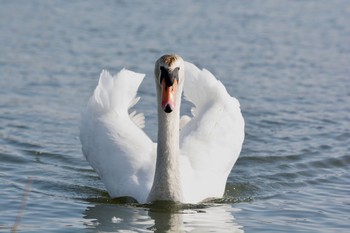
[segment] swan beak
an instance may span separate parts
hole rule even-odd
[[[162,85],[162,96],[161,105],[163,109],[166,113],[170,113],[174,110],[176,103],[176,94],[177,84],[177,80],[174,80],[173,85],[169,86],[167,84],[165,80],[163,79],[161,83]]]

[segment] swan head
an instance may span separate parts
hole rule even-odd
[[[161,106],[165,113],[171,113],[176,107],[178,102],[180,101],[181,97],[182,88],[184,80],[184,61],[180,56],[176,55],[164,55],[156,61],[155,68],[155,76],[158,95]]]

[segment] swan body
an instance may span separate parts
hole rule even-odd
[[[158,126],[158,140],[155,144],[142,130],[145,124],[144,115],[130,110],[138,102],[137,91],[145,75],[122,69],[114,78],[106,71],[102,71],[99,82],[82,115],[80,131],[80,137],[83,153],[90,164],[99,175],[111,197],[129,196],[134,198],[140,203],[144,203],[159,200],[168,200],[186,203],[197,203],[209,198],[219,198],[223,196],[227,178],[240,153],[244,138],[244,120],[241,114],[240,107],[238,100],[228,94],[223,84],[219,81],[207,70],[200,70],[195,65],[184,61],[179,55],[165,55],[158,59],[155,65],[155,81],[157,94]],[[185,99],[193,103],[192,116],[180,116],[181,95],[183,91]]]

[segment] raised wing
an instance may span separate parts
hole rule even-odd
[[[153,181],[155,158],[155,145],[141,128],[144,126],[144,119],[143,114],[129,113],[130,108],[137,103],[136,92],[145,75],[123,69],[117,75],[113,77],[106,71],[102,71],[98,85],[95,90],[89,101],[86,109],[82,114],[80,133],[80,137],[83,153],[90,164],[97,172],[105,185],[111,197],[128,196],[134,197],[138,202],[145,202]]]
[[[200,200],[206,197],[220,197],[223,195],[227,178],[240,153],[244,137],[244,121],[242,117],[238,100],[228,94],[223,84],[219,81],[207,70],[201,70],[191,63],[185,62],[185,73],[184,94],[186,99],[193,103],[195,107],[192,109],[193,118],[186,123],[182,128],[180,134],[180,146],[182,157],[182,164],[183,185],[185,190],[193,190],[193,192],[185,191],[185,193],[193,193],[193,195],[187,198],[190,203],[193,200]]]

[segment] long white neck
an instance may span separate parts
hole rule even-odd
[[[179,124],[180,112],[181,94],[179,94],[177,100],[177,107],[170,113],[165,113],[158,101],[158,136],[157,157],[154,181],[148,199],[149,202],[160,200],[167,200],[181,202],[183,198],[181,184],[179,166]],[[158,91],[158,100],[160,95]]]

